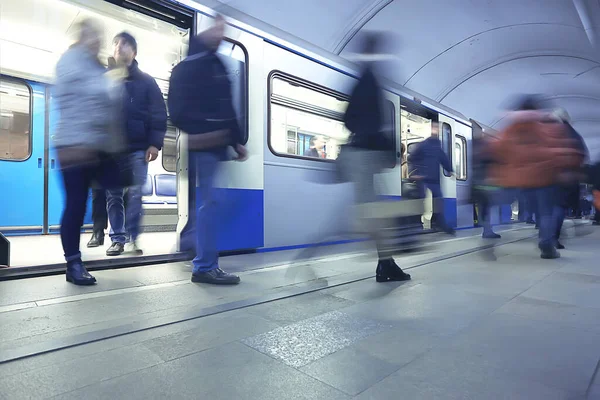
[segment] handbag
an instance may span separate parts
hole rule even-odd
[[[222,129],[214,131],[198,134],[188,135],[188,147],[190,151],[206,151],[226,147],[231,144],[233,139],[230,129]]]

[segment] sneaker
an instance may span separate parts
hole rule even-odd
[[[124,243],[114,242],[107,250],[106,252],[107,256],[116,256],[121,255],[124,251]]]
[[[137,244],[137,242],[133,241],[135,242],[128,243],[126,247],[126,252],[129,253],[133,253],[137,255],[143,255],[143,251]]]
[[[196,283],[205,283],[219,285],[234,285],[240,283],[240,279],[238,276],[231,274],[225,272],[219,268],[217,268],[210,271],[204,272],[200,272],[192,274],[191,282]]]
[[[557,240],[556,247],[557,249],[562,250],[560,249],[565,249],[565,246],[559,242]]]

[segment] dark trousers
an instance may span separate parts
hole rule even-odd
[[[96,236],[104,236],[104,232],[108,226],[107,202],[106,195],[106,189],[92,189],[92,207],[93,231]]]
[[[60,235],[66,261],[73,261],[81,258],[80,247],[80,237],[86,211],[87,201],[92,180],[95,178],[97,167],[93,166],[77,166],[63,169],[62,173],[64,184],[66,200],[61,222]]]

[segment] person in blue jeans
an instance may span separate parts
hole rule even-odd
[[[217,241],[217,232],[219,228],[217,217],[216,189],[213,184],[221,161],[228,161],[227,149],[231,146],[237,154],[236,161],[244,161],[247,157],[247,152],[242,143],[242,134],[233,104],[231,86],[225,66],[216,53],[223,39],[225,26],[224,20],[221,16],[217,16],[213,27],[191,39],[188,56],[174,68],[171,76],[168,100],[171,119],[174,125],[186,133],[188,138],[189,160],[188,176],[189,188],[189,218],[185,228],[181,235],[181,250],[196,253],[193,261],[192,282],[224,285],[237,284],[241,281],[238,276],[225,272],[220,268]]]
[[[449,234],[453,234],[454,230],[447,222],[443,210],[435,211],[436,205],[439,206],[439,200],[443,199],[440,182],[440,166],[447,172],[454,173],[449,159],[443,150],[438,135],[437,131],[433,130],[431,136],[419,144],[416,150],[410,156],[410,162],[416,169],[413,176],[417,183],[420,198],[425,198],[426,189],[430,190],[435,203],[434,207],[434,219],[443,231]]]
[[[155,80],[149,75],[141,71],[135,58],[137,54],[137,44],[135,38],[125,31],[115,36],[113,41],[115,65],[128,71],[125,80],[126,92],[123,101],[126,137],[129,153],[127,168],[130,168],[133,174],[133,185],[126,189],[111,190],[107,191],[107,201],[108,217],[111,225],[110,236],[112,244],[105,253],[110,256],[116,256],[122,254],[125,250],[125,243],[130,242],[130,251],[139,254],[143,254],[136,241],[140,232],[140,225],[142,214],[142,188],[147,178],[148,163],[156,159],[163,144],[167,126],[167,114],[163,96]],[[125,210],[124,201],[125,192],[127,192],[127,210]]]

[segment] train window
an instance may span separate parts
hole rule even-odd
[[[277,74],[271,80],[269,109],[270,113],[269,146],[274,154],[282,156],[318,158],[328,160],[335,160],[339,154],[340,146],[347,143],[350,133],[344,126],[343,118],[348,102],[342,99],[334,93],[294,79],[281,76]]]
[[[444,151],[448,157],[451,165],[453,159],[452,155],[453,149],[452,151],[453,146],[452,141],[452,130],[451,126],[447,123],[443,123],[442,126],[442,136],[441,134],[442,147]],[[451,174],[444,170],[444,175],[449,177]]]
[[[1,79],[0,82],[0,160],[23,161],[29,158],[31,154],[31,129],[32,125],[31,120],[31,94],[30,89],[26,84],[11,80]]]
[[[455,161],[455,167],[456,179],[463,181],[467,180],[467,143],[465,138],[456,134],[455,139],[454,151]]]

